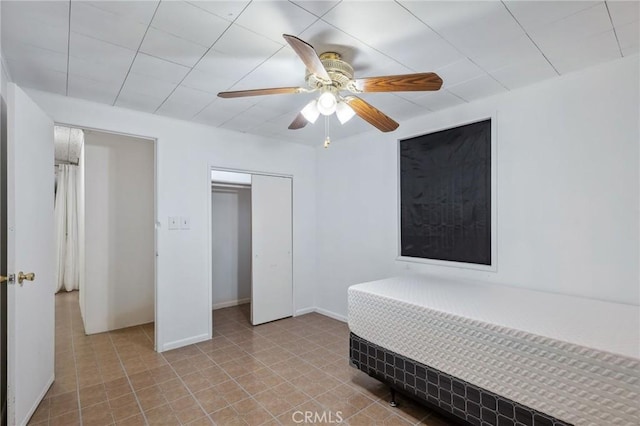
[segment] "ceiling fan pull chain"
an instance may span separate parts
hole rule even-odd
[[[329,133],[330,126],[329,121],[329,116],[325,116],[325,134],[324,147],[325,149],[329,147],[330,143],[331,143]]]

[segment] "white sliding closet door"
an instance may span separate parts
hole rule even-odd
[[[252,289],[251,316],[252,324],[256,325],[288,317],[293,315],[292,280],[292,179],[285,177],[281,177],[258,175],[253,175],[251,192],[252,196],[252,251],[253,255],[252,270]]]

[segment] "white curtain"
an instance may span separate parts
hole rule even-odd
[[[58,166],[57,188],[55,202],[55,216],[57,255],[56,269],[57,273],[57,281],[56,292],[63,290],[69,291],[78,290],[80,277],[79,246],[78,229],[79,219],[79,205],[78,166],[64,164]]]

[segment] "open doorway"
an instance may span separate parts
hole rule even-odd
[[[293,265],[292,228],[292,178],[288,176],[279,176],[250,172],[211,169],[209,178],[211,186],[211,298],[214,322],[216,310],[239,305],[234,314],[244,316],[252,326],[293,316],[293,292],[292,269]]]
[[[212,171],[211,194],[212,216],[211,226],[212,244],[212,307],[214,311],[234,306],[240,306],[239,310],[250,322],[251,278],[251,175],[240,173]]]
[[[57,292],[76,291],[86,335],[155,322],[155,277],[156,273],[155,196],[155,140],[94,130],[56,126],[56,191],[57,281]],[[155,341],[155,332],[150,324],[150,338]],[[81,147],[73,140],[81,139]]]

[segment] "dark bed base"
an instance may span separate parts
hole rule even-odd
[[[410,359],[367,341],[350,332],[350,360],[354,366],[371,376],[389,385],[392,391],[391,405],[395,407],[395,389],[400,392],[445,414],[450,418],[461,424],[483,426],[572,426],[572,425],[478,387],[438,370]]]

